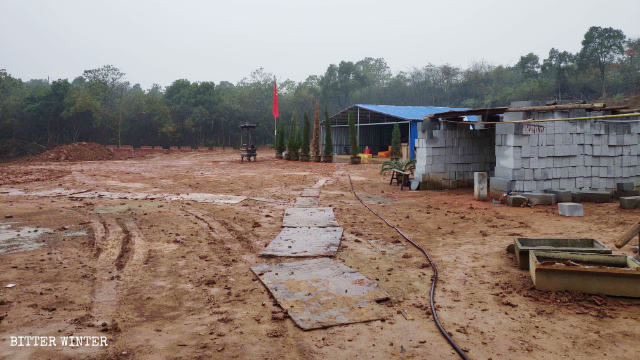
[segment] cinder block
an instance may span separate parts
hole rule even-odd
[[[611,193],[608,191],[585,190],[583,191],[576,191],[572,193],[574,203],[575,202],[586,202],[605,203],[611,201]]]
[[[563,203],[558,203],[558,207],[559,215],[573,217],[579,217],[584,216],[582,204],[577,203],[565,202],[561,202]]]
[[[473,177],[474,175],[474,199],[481,201],[486,201],[488,198],[488,174],[485,172],[474,172]]]
[[[635,209],[640,208],[640,196],[631,196],[629,197],[620,197],[619,200],[620,204],[620,208],[627,209]]]
[[[554,205],[556,202],[556,195],[551,193],[537,192],[529,192],[521,194],[528,199],[529,204],[533,206],[538,205]]]
[[[519,195],[510,195],[505,197],[505,200],[508,206],[516,207],[520,207],[524,205],[527,201],[527,198],[523,196]]]
[[[620,182],[616,184],[616,186],[617,190],[624,191],[630,191],[634,190],[634,183],[632,182]]]

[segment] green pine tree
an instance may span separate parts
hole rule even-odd
[[[276,143],[275,148],[277,152],[281,154],[286,150],[285,133],[284,122],[282,121],[281,120],[277,127],[276,136]]]
[[[333,146],[331,134],[331,128],[328,113],[327,107],[325,105],[325,139],[324,150],[323,154],[327,156],[333,154]]]
[[[287,145],[287,149],[290,159],[297,160],[298,144],[298,135],[297,126],[296,113],[294,110],[292,117]]]
[[[391,148],[391,154],[390,154],[392,159],[397,159],[401,158],[402,155],[401,150],[401,135],[399,125],[398,123],[395,123],[394,126],[392,133]]]
[[[310,147],[309,136],[310,126],[309,119],[306,113],[304,113],[304,119],[302,137],[301,147],[302,145],[301,151],[303,155],[308,156],[310,152]]]
[[[352,157],[356,157],[359,152],[359,149],[357,136],[357,132],[353,115],[354,114],[350,111],[348,114],[349,137],[350,139],[350,153]]]

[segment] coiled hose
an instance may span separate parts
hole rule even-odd
[[[349,173],[348,176],[352,192],[359,202],[367,208],[371,212],[383,221],[388,226],[392,228],[406,240],[416,248],[423,253],[433,270],[430,297],[430,306],[434,321],[440,332],[445,338],[461,358],[465,360],[469,360],[465,353],[455,342],[445,330],[439,320],[437,314],[434,302],[435,293],[437,280],[438,280],[438,270],[436,265],[424,248],[423,248],[407,236],[395,226],[391,224],[384,218],[367,205],[358,195],[355,190]]]

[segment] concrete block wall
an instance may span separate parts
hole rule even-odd
[[[416,165],[415,178],[421,180],[421,189],[437,189],[473,186],[473,172],[487,172],[492,174],[495,165],[494,144],[494,128],[474,130],[468,125],[460,125],[443,122],[433,128],[418,132],[418,138],[415,143],[416,151]],[[426,123],[421,126],[432,126]]]
[[[547,189],[561,190],[592,189],[606,190],[615,188],[616,182],[640,182],[640,167],[638,161],[640,133],[640,122],[625,122],[633,118],[616,120],[583,120],[521,124],[496,124],[495,137],[495,149],[496,163],[493,182],[497,185],[491,187],[500,191],[537,191]],[[506,113],[503,120],[539,119],[576,117],[603,114],[582,110],[536,113]]]

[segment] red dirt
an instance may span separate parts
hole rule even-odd
[[[17,174],[23,171],[35,181],[10,186],[27,192],[61,187],[116,192],[207,193],[239,195],[288,201],[284,203],[248,200],[235,204],[212,204],[181,201],[51,198],[0,195],[0,219],[57,230],[42,237],[47,246],[34,250],[1,255],[0,296],[0,358],[131,359],[376,359],[453,359],[457,357],[434,326],[428,300],[431,271],[421,254],[366,210],[351,194],[347,174],[351,174],[358,194],[369,194],[364,201],[429,251],[441,273],[435,302],[443,325],[472,359],[630,359],[638,351],[640,299],[539,291],[533,288],[529,273],[518,269],[513,255],[504,250],[517,237],[595,237],[608,246],[640,217],[640,210],[621,210],[617,204],[584,204],[584,218],[559,217],[556,207],[512,208],[473,200],[472,190],[410,192],[388,184],[388,179],[379,176],[379,165],[318,164],[274,160],[271,152],[259,153],[257,163],[240,163],[238,152],[170,153],[120,161],[25,163],[0,165]],[[284,209],[292,205],[302,189],[311,187],[323,178],[330,178],[321,188],[319,206],[332,206],[345,235],[336,258],[371,279],[390,294],[389,306],[393,314],[388,319],[304,332],[295,326],[249,269],[253,266],[291,260],[259,258],[258,253],[280,232]],[[109,348],[75,348],[9,347],[9,335],[71,335],[107,335]],[[36,175],[43,169],[67,174],[59,179]],[[67,237],[65,232],[88,231],[85,236]],[[632,254],[628,247],[613,252]]]
[[[33,160],[46,161],[86,161],[109,160],[114,159],[114,152],[100,144],[87,142],[78,142],[70,144],[59,146],[43,153],[33,158]]]

